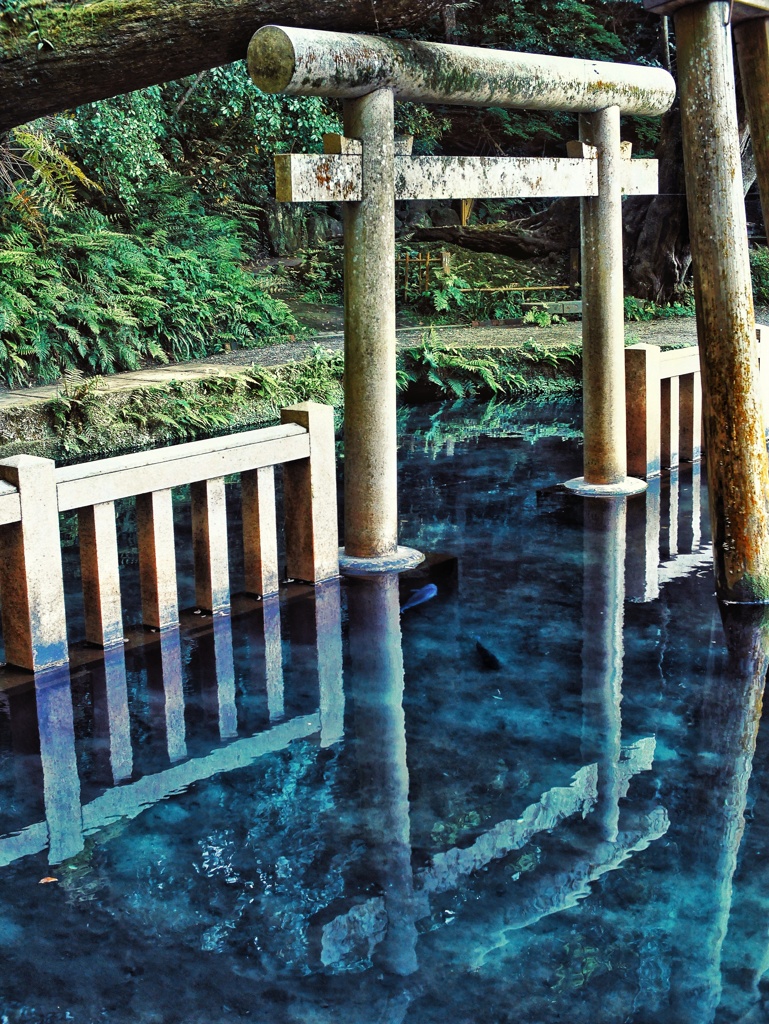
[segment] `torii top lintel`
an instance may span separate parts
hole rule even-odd
[[[733,3],[730,14],[732,23],[736,23],[759,17],[769,17],[769,0],[737,0]],[[670,15],[684,7],[697,3],[701,4],[702,0],[644,0],[644,5],[647,10],[662,15]]]
[[[356,98],[382,88],[391,88],[399,101],[592,113],[616,105],[626,114],[661,115],[671,106],[676,92],[673,78],[663,69],[436,43],[265,25],[252,37],[247,60],[252,79],[264,92]]]

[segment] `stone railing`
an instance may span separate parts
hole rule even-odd
[[[51,460],[21,455],[0,462],[0,581],[2,585],[2,622],[7,664],[38,672],[66,664],[68,656],[59,520],[59,512],[78,510],[86,640],[105,649],[124,642],[114,501],[135,496],[143,623],[161,631],[179,624],[171,489],[190,484],[196,601],[198,607],[215,615],[229,612],[230,596],[224,478],[240,473],[242,491],[245,592],[263,596],[277,592],[279,580],[273,467],[284,465],[286,567],[289,577],[315,583],[338,576],[338,544],[333,409],[314,403],[302,403],[283,410],[279,426],[57,469]]]
[[[702,456],[702,398],[699,349],[695,346],[662,352],[657,346],[638,344],[625,349],[628,472],[631,476],[647,479],[657,476],[662,470],[673,469],[681,462],[697,462]],[[757,325],[761,390],[765,422],[769,427],[769,360],[763,358],[763,341],[769,341],[769,326]]]
[[[86,836],[97,844],[111,837],[109,826],[118,820],[127,822],[155,804],[205,779],[250,765],[265,754],[286,748],[295,740],[317,735],[319,748],[334,746],[342,739],[344,717],[340,584],[337,578],[313,587],[314,624],[307,623],[306,603],[285,602],[282,627],[290,644],[300,632],[304,649],[304,684],[313,679],[298,714],[296,693],[285,710],[280,598],[276,595],[259,603],[236,596],[232,616],[221,615],[201,621],[191,632],[198,665],[204,666],[205,683],[197,693],[185,685],[185,661],[181,631],[174,627],[155,634],[131,630],[129,645],[100,650],[79,649],[71,665],[34,676],[33,712],[29,708],[28,683],[5,690],[11,734],[26,749],[39,749],[41,773],[34,773],[32,787],[42,786],[43,819],[21,802],[2,823],[7,832],[0,835],[0,867],[47,849],[50,863],[58,863],[83,851]],[[81,712],[88,716],[91,765],[87,799],[83,794],[82,764],[77,758],[71,679],[87,678],[93,700]],[[266,696],[268,718],[254,733],[250,727],[256,695]],[[152,735],[158,761],[148,761],[137,736],[136,721],[139,735]],[[148,696],[144,712],[129,698],[128,678]],[[248,651],[248,662],[236,673],[234,643]]]

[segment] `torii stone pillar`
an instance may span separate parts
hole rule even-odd
[[[389,559],[398,548],[396,397],[391,385],[395,375],[396,345],[395,317],[394,146],[394,99],[392,90],[384,88],[344,103],[344,136],[361,141],[363,193],[361,201],[344,204],[345,402],[345,555],[355,559]],[[417,564],[421,558],[404,553],[406,563]]]
[[[584,198],[585,333],[586,449],[585,476],[568,484],[584,494],[628,494],[646,485],[626,477],[621,208],[621,194],[647,194],[657,191],[656,161],[623,159],[619,138],[619,112],[658,115],[670,107],[675,92],[672,78],[663,70],[458,46],[267,26],[253,36],[249,49],[249,71],[264,92],[341,97],[344,101],[345,136],[329,138],[326,157],[290,154],[276,158],[276,193],[282,201],[340,201],[345,203],[345,547],[340,563],[345,572],[370,572],[406,568],[422,558],[418,552],[397,546],[394,206],[395,199],[486,198],[578,196]],[[583,115],[584,143],[569,159],[407,157],[393,142],[393,100],[570,111]]]
[[[763,419],[738,132],[730,19],[769,12],[769,0],[694,2],[690,0],[645,0],[646,6],[661,13],[675,13],[684,157],[702,378],[704,431],[717,596],[734,603],[769,603],[769,468]]]
[[[580,145],[592,148],[597,161],[598,195],[581,198],[582,313],[584,476],[565,482],[568,488],[587,496],[614,496],[638,493],[646,488],[645,481],[627,476],[622,211],[622,146],[620,136],[620,109],[615,105],[594,113],[580,115]]]

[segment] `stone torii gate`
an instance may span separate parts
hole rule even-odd
[[[717,596],[734,603],[769,603],[769,467],[760,394],[758,359],[738,131],[732,39],[734,27],[765,223],[769,224],[769,0],[645,0],[645,7],[663,15],[674,15],[681,102],[682,137],[702,381],[704,438],[707,463]]]
[[[406,568],[421,561],[421,553],[397,545],[394,200],[430,199],[579,196],[582,210],[584,429],[584,475],[567,485],[586,495],[620,495],[642,490],[644,482],[627,477],[626,446],[621,195],[657,193],[657,161],[633,160],[620,139],[620,114],[662,115],[671,105],[676,91],[672,77],[660,69],[423,42],[267,26],[255,33],[249,48],[249,71],[256,85],[265,92],[340,97],[344,100],[344,136],[327,136],[324,155],[287,154],[276,157],[277,199],[290,202],[335,201],[344,203],[345,287],[345,546],[341,564],[348,571],[383,571]],[[394,100],[400,101],[565,111],[580,114],[580,139],[563,159],[410,157],[410,142],[394,138]]]

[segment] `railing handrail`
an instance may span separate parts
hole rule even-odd
[[[663,380],[700,371],[699,354],[699,346],[687,346],[686,348],[666,350],[660,352],[660,379]]]
[[[278,592],[279,579],[274,467],[283,466],[286,576],[316,583],[336,577],[339,571],[333,408],[305,401],[281,410],[281,425],[56,469],[53,460],[21,454],[0,462],[0,525],[5,535],[0,549],[3,590],[2,621],[8,663],[34,672],[47,671],[68,662],[66,618],[58,513],[78,509],[81,566],[86,640],[104,648],[123,643],[123,616],[114,502],[135,497],[143,624],[162,631],[179,625],[172,489],[190,485],[196,606],[213,614],[229,614],[231,599],[225,477],[240,474],[245,591],[263,597]]]
[[[291,436],[307,434],[307,429],[298,424],[290,423],[255,429],[236,434],[230,434],[217,437],[172,445],[163,448],[141,451],[57,468],[57,482],[69,481],[112,471],[128,470],[221,451]]]
[[[59,511],[66,511],[158,490],[181,486],[248,470],[277,465],[308,457],[310,453],[309,431],[300,425],[289,423],[235,435],[188,443],[65,467],[56,470],[57,493]]]

